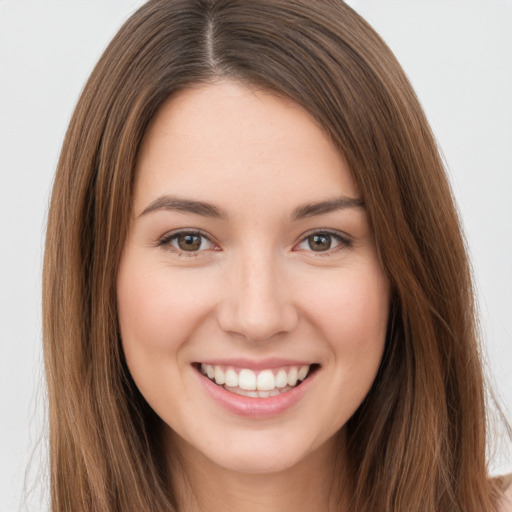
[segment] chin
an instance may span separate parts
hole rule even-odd
[[[255,474],[270,474],[277,473],[288,470],[296,465],[305,458],[305,454],[300,451],[295,447],[280,447],[274,446],[267,449],[249,449],[249,447],[237,451],[219,461],[220,465],[227,470],[240,473]]]
[[[309,464],[312,459],[326,455],[330,458],[335,448],[336,436],[324,441],[319,440],[317,444],[307,440],[303,435],[294,436],[291,432],[279,432],[280,429],[272,430],[255,430],[257,431],[241,432],[234,432],[233,435],[225,434],[220,442],[217,436],[213,439],[205,439],[202,445],[191,445],[187,440],[181,439],[180,451],[186,450],[190,461],[191,454],[203,466],[213,466],[231,473],[259,475],[272,474],[283,472],[298,467],[302,464]]]

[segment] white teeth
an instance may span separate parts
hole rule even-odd
[[[242,389],[250,391],[256,390],[256,375],[253,370],[247,369],[243,369],[239,372],[238,381],[238,386]]]
[[[280,369],[276,375],[275,380],[275,386],[278,388],[282,388],[287,386],[288,384],[288,377],[286,372],[284,369]]]
[[[257,381],[256,386],[259,391],[268,391],[272,390],[276,387],[275,384],[275,378],[273,372],[270,370],[264,370],[259,373],[257,377]]]
[[[297,382],[298,375],[298,371],[296,367],[292,367],[288,373],[287,380],[288,378],[288,385],[293,386],[295,386]]]
[[[217,384],[220,385],[224,384],[225,382],[225,375],[223,371],[219,366],[215,366],[214,371],[214,378]]]
[[[229,368],[225,373],[225,385],[231,387],[238,387],[238,375],[233,369]]]
[[[298,380],[303,381],[306,377],[309,371],[309,366],[307,365],[305,365],[301,367],[298,372]]]
[[[241,369],[237,372],[234,368],[230,367],[227,368],[220,365],[200,364],[200,371],[219,386],[223,386],[229,390],[247,396],[251,396],[263,398],[270,396],[274,396],[290,389],[306,378],[310,369],[310,365],[304,365],[300,367],[294,366],[279,369],[278,371],[270,369],[263,370],[258,373],[250,369]]]

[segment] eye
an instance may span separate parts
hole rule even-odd
[[[351,242],[348,238],[341,235],[341,234],[325,231],[318,231],[310,234],[306,237],[296,246],[296,250],[302,250],[311,251],[319,253],[325,253],[351,246]]]
[[[202,233],[194,231],[183,231],[174,233],[164,237],[159,243],[159,245],[170,249],[180,253],[197,253],[197,252],[211,249],[215,247],[212,241]]]

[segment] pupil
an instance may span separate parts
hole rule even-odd
[[[309,237],[309,244],[310,248],[314,251],[323,251],[328,250],[331,246],[331,239],[330,235],[321,234],[317,234]]]
[[[180,235],[178,239],[178,244],[180,248],[185,251],[194,251],[199,249],[201,244],[201,237],[197,235],[193,234]]]

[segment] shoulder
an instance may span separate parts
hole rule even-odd
[[[504,494],[500,504],[500,509],[499,507],[498,512],[512,512],[512,473],[502,478],[502,490]]]

